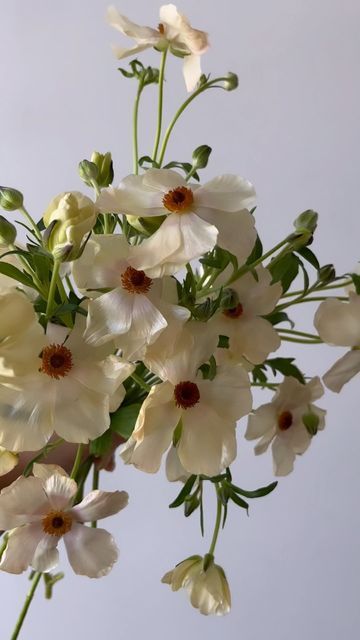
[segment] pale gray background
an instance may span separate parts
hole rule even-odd
[[[116,472],[103,478],[104,487],[128,489],[131,497],[130,507],[106,524],[118,540],[122,557],[110,576],[97,582],[75,576],[66,568],[66,580],[57,586],[53,601],[45,602],[40,588],[23,632],[22,639],[104,638],[215,638],[288,640],[357,639],[360,631],[359,472],[358,379],[347,386],[339,398],[329,392],[319,404],[328,408],[327,429],[315,439],[310,451],[297,462],[294,474],[280,481],[278,490],[269,498],[252,503],[250,517],[232,508],[226,529],[218,545],[217,558],[227,571],[233,594],[233,613],[224,619],[205,619],[189,606],[183,593],[173,594],[160,581],[162,573],[189,554],[207,550],[199,536],[197,515],[186,521],[180,512],[169,511],[167,505],[178,489],[166,482],[162,473],[154,477],[118,465]],[[290,230],[295,215],[311,206],[322,214],[314,248],[323,263],[335,262],[340,272],[351,269],[360,257],[358,211],[360,5],[358,0],[227,0],[220,2],[183,0],[179,6],[191,18],[193,25],[210,32],[212,48],[203,59],[203,71],[217,74],[231,69],[239,73],[240,89],[232,94],[212,91],[188,112],[176,130],[171,149],[177,159],[186,160],[195,146],[206,142],[215,150],[205,178],[224,172],[237,172],[254,182],[258,193],[257,225],[268,248]],[[108,46],[122,37],[103,23],[107,1],[64,0],[60,2],[1,0],[0,68],[1,72],[0,119],[1,126],[0,183],[21,188],[32,214],[38,218],[51,197],[61,191],[82,188],[76,169],[78,161],[96,149],[113,151],[118,179],[131,171],[130,108],[136,84],[122,79]],[[235,476],[238,484],[251,489],[272,480],[271,455],[255,458],[250,445],[242,440],[243,424],[239,426],[240,453]],[[1,600],[0,639],[7,640],[27,589],[27,578],[0,575]],[[309,375],[322,374],[343,350],[323,348],[297,350],[300,364]],[[153,0],[124,0],[117,7],[138,23],[157,25],[159,4]],[[166,96],[168,116],[185,96],[180,61],[173,58]],[[142,153],[150,152],[155,125],[150,112],[155,93],[150,90],[142,116]],[[311,329],[311,312],[309,304],[298,328]],[[156,62],[152,51],[141,59]]]

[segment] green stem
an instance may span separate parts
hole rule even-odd
[[[258,387],[265,387],[274,390],[276,390],[277,386],[281,383],[257,383],[253,382],[252,381],[251,386]]]
[[[32,472],[33,464],[47,456],[49,452],[53,450],[63,443],[64,441],[61,437],[59,439],[52,443],[46,445],[35,457],[31,459],[25,467],[22,475],[25,477],[29,476]]]
[[[284,309],[294,305],[299,304],[310,302],[322,301],[331,298],[330,296],[314,296],[309,298],[303,297],[278,306],[276,307],[276,311],[281,311]],[[344,301],[348,301],[348,297],[340,297],[336,296],[336,299],[339,300]]]
[[[316,291],[320,291],[332,289],[342,288],[351,284],[352,284],[352,280],[345,280],[345,282],[337,284],[321,286],[316,286],[314,289],[312,286],[312,290]],[[304,292],[301,290],[296,291],[288,292],[282,295],[282,298],[294,297],[302,294]]]
[[[139,161],[138,142],[138,122],[139,104],[142,91],[144,87],[142,78],[141,80],[140,78],[137,92],[133,110],[133,171],[135,175],[138,175],[139,168],[138,159]]]
[[[217,509],[216,518],[213,535],[212,538],[208,553],[210,555],[214,555],[214,553],[219,533],[221,522],[222,509],[222,505],[221,500],[219,494],[218,488],[216,485],[217,501]]]
[[[163,99],[164,81],[164,77],[166,61],[168,49],[166,48],[162,54],[160,67],[159,78],[158,108],[157,127],[156,135],[154,145],[152,156],[153,161],[156,163],[159,146],[161,134],[162,127],[163,109]]]
[[[57,283],[60,266],[60,261],[54,260],[53,270],[52,273],[50,285],[48,295],[46,311],[46,320],[50,319],[52,313],[53,305],[55,294],[57,287]]]
[[[35,221],[29,213],[24,206],[19,209],[24,216],[30,224],[33,229],[36,236],[40,243],[41,245],[42,243],[42,238],[41,233],[39,230]]]
[[[314,339],[318,339],[318,335],[313,334],[305,332],[289,329],[278,328],[278,331],[287,334],[294,335],[307,338]]]
[[[287,341],[295,343],[310,344],[321,344],[324,342],[320,339],[315,340],[308,340],[302,339],[292,338],[285,336],[280,336],[282,341]]]
[[[93,491],[98,489],[99,485],[99,480],[100,472],[94,463],[93,472],[92,489]],[[98,527],[97,526],[97,521],[92,521],[91,523],[91,527],[94,528]]]
[[[83,448],[83,444],[80,443],[78,446],[76,455],[71,473],[70,478],[75,480],[80,467],[82,459]]]
[[[61,299],[63,304],[67,304],[69,301],[60,275],[58,275],[57,284]],[[67,313],[62,316],[63,320],[67,327],[71,328],[73,327],[73,323],[71,313],[69,313],[71,312]]]
[[[151,388],[151,385],[149,385],[139,376],[135,373],[132,373],[130,377],[142,388],[146,391],[149,392],[150,392]]]
[[[37,587],[41,579],[42,573],[36,572],[33,577],[29,591],[26,597],[24,605],[21,611],[14,630],[10,640],[17,640],[27,613],[34,596]]]

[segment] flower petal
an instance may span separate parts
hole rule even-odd
[[[287,476],[291,471],[292,473],[295,459],[295,453],[291,449],[281,437],[275,437],[272,445],[273,463],[274,474],[277,476]]]
[[[121,289],[117,288],[104,294],[98,298],[90,301],[88,307],[87,325],[84,337],[87,342],[97,346],[103,344],[117,336],[126,333],[131,328],[134,297]]]
[[[360,296],[353,295],[349,298],[349,302],[345,302],[335,299],[329,299],[322,302],[315,314],[314,321],[314,325],[318,332],[322,340],[330,344],[341,346],[355,346],[360,345]]]
[[[0,570],[15,574],[19,574],[25,571],[31,563],[38,545],[44,534],[42,527],[40,523],[33,523],[14,529],[9,536],[7,546],[2,556],[0,564]]]
[[[216,210],[219,212],[228,212],[237,213],[244,209],[251,209],[256,203],[256,193],[252,184],[247,180],[239,176],[230,174],[225,174],[216,177],[198,188],[195,195],[196,207]]]
[[[58,537],[44,534],[35,550],[31,563],[34,570],[44,573],[51,571],[58,565],[59,559],[59,553],[57,547],[59,541]]]
[[[44,489],[48,498],[52,508],[62,510],[67,508],[69,504],[76,494],[77,490],[77,483],[72,479],[61,474],[55,473],[46,480],[44,484]]]
[[[249,415],[247,428],[245,433],[245,437],[247,440],[251,440],[259,438],[263,436],[276,425],[276,409],[273,403],[267,403],[259,407]]]
[[[107,531],[97,528],[91,528],[85,525],[73,523],[72,529],[64,536],[64,540],[70,564],[77,575],[85,575],[91,578],[99,578],[108,574],[118,558],[118,550],[113,538]]]
[[[95,521],[115,514],[128,505],[128,495],[125,491],[105,492],[107,491],[94,490],[89,493],[81,502],[74,507],[71,511],[77,521],[82,522]]]
[[[348,352],[338,360],[335,363],[326,373],[323,377],[323,380],[326,387],[335,392],[339,393],[344,385],[352,379],[356,374],[360,372],[360,350],[353,350]]]
[[[183,64],[183,74],[187,91],[190,92],[194,90],[200,78],[201,74],[201,66],[200,55],[191,54],[186,56],[185,56]]]
[[[3,489],[0,494],[0,529],[7,530],[34,521],[38,520],[49,510],[49,502],[45,493],[41,480],[37,478],[20,476],[9,486]]]

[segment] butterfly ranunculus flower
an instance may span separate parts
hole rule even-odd
[[[334,364],[326,373],[323,377],[324,384],[331,390],[335,392],[340,392],[343,386],[355,376],[360,370],[360,296],[350,291],[348,301],[342,301],[335,298],[326,300],[321,303],[315,314],[314,321],[315,328],[318,332],[321,339],[328,344],[337,346],[350,347],[351,349]]]
[[[215,564],[213,560],[206,556],[208,567],[204,568],[204,558],[198,555],[194,555],[179,563],[175,568],[164,575],[162,579],[162,583],[169,584],[173,591],[177,591],[181,588],[186,589],[192,606],[198,609],[204,615],[214,614],[217,615],[224,615],[230,612],[231,604],[231,595],[225,573],[221,566]]]
[[[217,314],[212,321],[216,326],[220,335],[229,336],[229,349],[233,356],[240,359],[244,357],[254,364],[261,364],[270,353],[275,351],[280,347],[281,341],[276,331],[270,322],[262,316],[272,313],[282,293],[281,283],[271,284],[271,275],[268,269],[258,265],[256,269],[257,278],[251,273],[247,273],[238,280],[230,285],[237,299],[236,305]]]
[[[175,56],[184,58],[183,73],[187,90],[192,92],[201,76],[200,56],[208,50],[208,38],[205,32],[192,28],[187,18],[178,12],[176,6],[171,3],[160,7],[160,22],[157,28],[146,27],[135,24],[121,14],[112,6],[108,8],[107,17],[109,24],[125,35],[134,39],[136,44],[130,48],[122,48],[118,46],[113,46],[113,51],[118,59],[134,55],[152,46],[159,50],[169,49]]]
[[[236,421],[251,411],[252,399],[248,374],[241,365],[218,367],[214,380],[204,379],[198,370],[201,364],[207,360],[215,348],[208,335],[202,341],[199,334],[195,337],[185,328],[173,355],[162,361],[160,353],[152,362],[153,370],[164,382],[153,386],[149,394],[143,403],[132,435],[122,449],[121,454],[125,462],[149,473],[155,473],[160,467],[162,456],[172,443],[175,429],[179,426],[177,449],[180,463],[187,472],[212,476],[217,475],[236,458]]]
[[[36,571],[49,572],[57,566],[59,559],[58,544],[63,538],[70,564],[76,574],[97,578],[107,575],[118,558],[118,552],[114,539],[105,529],[88,527],[84,523],[101,519],[116,514],[128,504],[128,494],[123,491],[108,492],[97,490],[90,492],[79,504],[72,506],[77,490],[77,483],[68,477],[65,471],[56,465],[34,464],[33,469],[34,477],[20,477],[0,493],[0,529],[10,530],[7,545],[0,562],[0,570],[16,574],[22,573],[30,566]]]
[[[216,243],[237,256],[239,263],[244,262],[253,248],[256,238],[256,233],[253,217],[247,209],[255,204],[255,192],[253,187],[247,180],[235,175],[224,175],[217,177],[203,185],[188,183],[178,172],[168,169],[150,169],[140,176],[130,175],[121,182],[118,189],[111,188],[103,191],[96,203],[103,212],[116,212],[139,217],[166,216],[156,232],[133,249],[132,263],[135,268],[144,270],[152,277],[174,274],[188,262],[213,249]]]
[[[255,448],[256,455],[264,453],[272,441],[272,448],[274,472],[276,476],[284,476],[289,474],[293,469],[295,457],[304,453],[308,448],[312,439],[312,435],[306,425],[307,419],[311,420],[315,426],[314,433],[325,428],[325,411],[312,403],[322,396],[324,392],[320,379],[316,377],[310,380],[307,384],[303,384],[293,377],[286,377],[279,386],[271,402],[260,406],[250,414],[245,438],[249,440],[260,439]]]
[[[10,349],[7,355],[7,370],[3,367],[0,377],[0,444],[12,451],[30,451],[39,449],[45,445],[54,431],[69,442],[85,443],[101,435],[110,425],[109,411],[114,411],[120,404],[126,393],[122,383],[133,371],[134,366],[111,354],[114,349],[111,344],[95,348],[86,343],[82,336],[85,328],[85,319],[78,314],[74,329],[49,324],[46,335],[42,332],[32,344],[32,350],[23,361],[21,371],[19,365],[19,354],[17,344],[14,345],[15,369],[10,368],[12,363]]]

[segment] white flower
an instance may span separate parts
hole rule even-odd
[[[134,55],[152,46],[162,51],[168,47],[177,56],[184,57],[183,72],[187,90],[192,91],[195,87],[201,75],[200,57],[208,48],[208,38],[205,32],[192,28],[186,17],[178,12],[174,4],[168,4],[160,7],[160,23],[157,29],[137,25],[118,13],[114,7],[109,7],[107,13],[108,23],[123,34],[135,39],[136,45],[127,49],[116,46],[112,48],[118,59]]]
[[[257,279],[249,272],[230,285],[231,289],[235,292],[238,302],[234,308],[226,310],[215,316],[213,322],[216,326],[220,335],[229,336],[229,347],[234,356],[240,359],[244,356],[253,364],[261,364],[271,352],[277,351],[281,343],[279,336],[269,321],[262,317],[272,312],[281,295],[282,289],[280,283],[271,284],[271,273],[265,268],[259,265],[256,269]]]
[[[61,256],[65,259],[72,260],[76,258],[80,251],[84,236],[90,231],[96,222],[97,212],[94,202],[80,192],[75,191],[61,193],[54,198],[49,204],[43,216],[44,223],[46,228],[50,227],[51,230],[47,239],[47,247],[55,255]]]
[[[0,446],[0,476],[4,475],[8,473],[17,466],[18,462],[18,456],[17,454],[7,450]]]
[[[323,377],[325,385],[334,392],[340,392],[344,384],[354,377],[360,370],[360,295],[350,292],[348,301],[341,301],[335,298],[326,300],[321,303],[314,317],[314,325],[319,334],[320,338],[325,342],[332,345],[352,347],[351,349],[332,366]]]
[[[226,576],[223,569],[218,565],[214,564],[213,560],[209,562],[209,556],[206,557],[208,566],[205,571],[204,566],[204,559],[200,556],[196,555],[186,559],[178,564],[174,569],[163,576],[162,582],[170,585],[173,591],[177,591],[181,588],[186,588],[192,606],[199,609],[200,613],[207,615],[211,614],[222,615],[229,613],[231,606],[231,596]]]
[[[106,492],[97,490],[90,492],[78,505],[72,506],[77,490],[77,483],[68,477],[62,469],[53,465],[42,465],[34,464],[34,477],[20,477],[0,493],[0,529],[11,530],[6,548],[0,563],[0,570],[16,574],[22,573],[30,566],[37,571],[48,572],[57,566],[59,558],[57,545],[63,537],[69,561],[75,573],[93,578],[98,578],[108,574],[118,557],[117,547],[111,535],[103,529],[84,526],[85,522],[101,519],[117,513],[128,504],[128,495],[125,491]]]
[[[134,367],[120,358],[110,355],[108,346],[96,348],[90,346],[83,340],[84,322],[83,316],[77,316],[75,327],[70,333],[67,328],[48,324],[47,336],[43,334],[41,342],[34,342],[32,354],[23,362],[23,371],[3,371],[0,380],[0,444],[13,451],[36,450],[44,446],[54,431],[69,442],[86,443],[102,434],[110,424],[109,411],[113,396],[116,395],[118,405],[126,393],[121,384],[132,372]],[[8,365],[12,363],[8,353]],[[18,356],[15,344],[15,356]]]
[[[214,380],[204,379],[198,372],[198,367],[210,357],[216,345],[197,335],[195,340],[189,330],[184,329],[176,351],[172,356],[162,362],[160,353],[153,369],[161,379],[166,381],[154,386],[143,403],[132,436],[124,446],[121,453],[125,462],[129,463],[146,472],[153,473],[159,469],[163,453],[170,447],[175,429],[179,425],[177,449],[180,463],[187,472],[212,476],[216,475],[232,462],[236,455],[236,421],[250,411],[252,402],[248,375],[240,365],[229,367],[218,367]],[[200,326],[202,333],[204,328]]]
[[[178,481],[185,482],[189,478],[191,474],[187,471],[184,468],[180,461],[177,449],[175,446],[171,446],[168,452],[166,459],[166,475],[169,482],[174,482]]]
[[[182,176],[175,171],[167,169],[150,169],[140,176],[130,175],[121,182],[118,189],[111,188],[102,192],[97,203],[100,209],[105,212],[111,211],[136,216],[146,217],[166,215],[166,219],[151,237],[132,249],[132,264],[135,268],[145,270],[150,277],[157,277],[174,274],[188,262],[200,256],[214,247],[216,243],[236,255],[240,263],[244,262],[251,252],[256,239],[253,215],[246,209],[254,204],[255,190],[249,182],[235,175],[225,175],[217,177],[202,186],[186,182]]]
[[[312,403],[323,395],[323,388],[318,377],[313,378],[305,386],[293,377],[286,377],[275,393],[272,402],[262,405],[250,414],[245,438],[249,440],[260,439],[255,448],[256,455],[265,453],[271,441],[275,476],[285,476],[292,471],[296,455],[301,455],[306,451],[310,444],[312,436],[304,423],[309,415],[316,426],[314,433],[324,428],[325,424],[324,420],[326,412]]]

